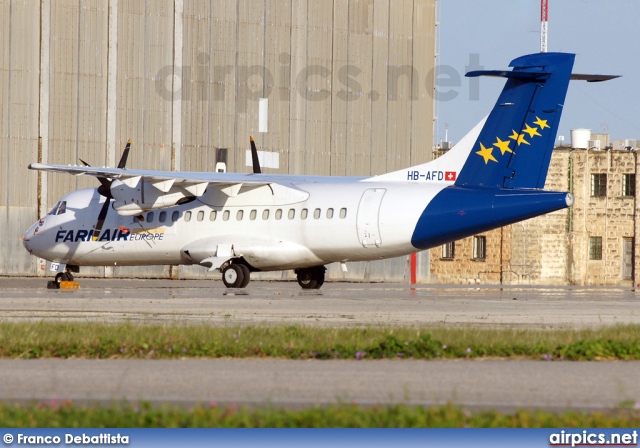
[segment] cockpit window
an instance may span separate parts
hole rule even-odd
[[[58,211],[58,209],[60,205],[60,201],[55,204],[55,205],[49,213],[49,215],[56,215]]]
[[[57,211],[57,215],[60,215],[65,213],[66,211],[66,201],[61,201],[59,204],[58,210]]]

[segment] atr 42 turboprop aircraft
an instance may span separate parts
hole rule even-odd
[[[63,197],[48,214],[33,225],[23,236],[24,247],[32,254],[52,262],[52,270],[58,271],[54,285],[70,279],[80,266],[186,265],[199,264],[222,273],[223,284],[231,288],[247,287],[251,272],[294,269],[302,289],[320,288],[324,281],[326,264],[397,257],[433,247],[570,206],[574,202],[571,193],[543,190],[569,80],[602,81],[613,77],[595,75],[571,75],[574,54],[542,53],[519,57],[511,62],[512,71],[475,71],[466,75],[504,77],[507,82],[492,112],[444,156],[425,164],[374,177],[331,177],[261,174],[254,160],[254,173],[165,172],[125,168],[128,145],[118,168],[54,165],[31,163],[30,169],[96,177],[102,185],[98,188],[78,190]]]

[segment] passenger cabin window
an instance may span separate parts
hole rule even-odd
[[[321,214],[321,210],[319,208],[314,210],[314,219],[319,219]]]
[[[204,211],[199,211],[197,215],[197,220],[199,221],[203,221],[204,219]]]
[[[269,210],[267,209],[265,209],[262,214],[262,218],[263,220],[267,220],[269,217]]]
[[[174,211],[172,214],[172,220],[173,222],[177,222],[179,218],[180,213],[178,211]]]
[[[236,215],[236,219],[237,221],[241,221],[243,218],[243,214],[244,214],[243,210],[238,210]]]
[[[333,218],[333,214],[334,212],[333,208],[329,208],[328,210],[327,208],[326,216],[328,219],[332,219]]]
[[[167,213],[165,211],[161,211],[163,212],[160,212],[158,220],[160,221],[158,222],[164,223],[166,220]]]
[[[291,220],[295,218],[295,211],[294,209],[290,209],[288,213],[288,218]]]
[[[301,215],[300,215],[303,220],[307,219],[308,214],[308,210],[306,208],[301,210]]]
[[[340,211],[340,215],[339,215],[341,219],[345,219],[347,215],[347,209],[345,208],[341,208]]]
[[[153,222],[154,218],[154,212],[149,212],[147,216],[147,217],[146,221],[150,223]]]
[[[210,221],[215,221],[217,217],[217,210],[216,212],[215,210],[210,212]]]
[[[229,210],[225,210],[223,213],[223,219],[224,221],[228,221],[230,217],[230,212]]]
[[[185,222],[189,222],[191,219],[191,215],[192,215],[191,211],[186,211],[188,212],[185,212],[184,216]]]
[[[250,215],[250,220],[256,220],[257,216],[257,211],[255,210],[251,210]]]
[[[276,220],[280,220],[282,217],[282,211],[281,209],[277,209],[275,214],[275,218]]]

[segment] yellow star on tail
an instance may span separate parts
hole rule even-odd
[[[518,146],[523,143],[527,145],[530,145],[530,143],[525,140],[524,139],[524,134],[519,134],[514,130],[512,130],[513,134],[508,138],[510,138],[516,141]]]
[[[540,128],[542,130],[550,127],[547,123],[548,120],[543,120],[536,116],[536,121],[534,121],[534,124],[538,125]]]
[[[509,142],[507,141],[502,141],[499,137],[495,137],[497,138],[497,142],[493,144],[496,148],[497,147],[501,152],[504,156],[505,152],[509,152],[513,153],[513,152],[509,147]]]
[[[535,136],[541,136],[541,135],[535,127],[531,127],[527,124],[525,123],[526,128],[522,131],[529,134],[530,138],[532,138]]]
[[[485,146],[481,143],[480,142],[481,150],[476,152],[476,154],[478,154],[484,158],[485,164],[488,164],[488,161],[491,160],[495,162],[497,162],[497,161],[492,154],[493,147],[491,145],[489,148],[483,147]]]

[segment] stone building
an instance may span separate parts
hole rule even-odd
[[[572,192],[576,198],[573,207],[452,243],[453,250],[449,247],[432,249],[431,281],[438,283],[477,283],[500,284],[567,285],[633,285],[639,282],[636,235],[638,231],[636,174],[638,170],[637,152],[628,150],[595,150],[560,147],[554,150],[545,189]],[[487,245],[481,248],[483,240]]]

